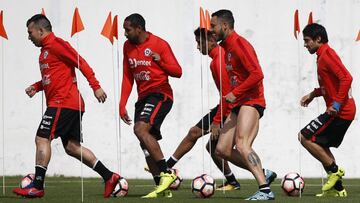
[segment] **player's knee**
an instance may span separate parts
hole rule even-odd
[[[230,156],[230,155],[227,151],[226,149],[221,146],[216,146],[215,153],[215,155],[224,159],[228,159]]]
[[[134,129],[134,134],[138,137],[143,137],[145,135],[146,131],[146,127],[144,125],[140,124],[135,124]]]
[[[187,136],[188,138],[189,139],[194,142],[195,140],[195,143],[200,136],[201,138],[201,130],[198,130],[200,129],[196,127],[192,127],[189,131]]]
[[[65,151],[68,155],[73,156],[76,154],[77,146],[74,145],[69,142],[65,147]]]
[[[35,142],[36,146],[39,146],[37,147],[45,145],[49,145],[50,141],[51,140],[38,136],[35,137]]]

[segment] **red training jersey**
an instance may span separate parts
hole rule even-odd
[[[39,58],[39,62],[42,79],[34,84],[32,85],[37,92],[43,90],[44,90],[48,107],[56,107],[69,108],[69,109],[85,111],[85,107],[83,99],[80,94],[81,102],[81,108],[79,101],[79,92],[76,79],[75,69],[78,65],[78,54],[74,48],[67,42],[57,37],[52,32],[42,40],[42,46]],[[95,91],[100,88],[99,82],[98,82],[92,69],[80,55],[79,58],[80,70],[88,81],[91,88]]]
[[[351,89],[352,77],[351,75],[343,64],[341,60],[334,50],[325,42],[317,51],[317,68],[318,80],[320,87],[315,89],[315,96],[323,96],[327,107],[333,106],[333,102],[337,102],[341,104],[340,111],[339,109],[338,115],[340,118],[348,120],[353,120],[356,112],[356,108],[354,100],[351,94]]]
[[[211,64],[210,62],[210,67],[214,81],[218,90],[220,94],[220,98],[219,105],[217,112],[213,119],[213,123],[218,124],[220,124],[222,118],[226,118],[230,111],[229,106],[224,97],[226,95],[231,91],[230,81],[226,70],[225,55],[225,50],[220,46],[218,45],[210,51],[209,55],[212,59]]]
[[[264,94],[263,79],[264,78],[256,53],[254,49],[250,43],[244,38],[240,36],[234,31],[221,42],[221,46],[225,48],[226,54],[226,67],[229,73],[230,81],[232,89],[232,92],[236,98],[236,101],[230,106],[234,107],[242,105],[252,105],[256,104],[261,106],[265,108],[266,106]]]
[[[156,36],[149,32],[148,33],[148,37],[142,44],[133,44],[128,40],[124,43],[123,52],[123,74],[122,89],[120,103],[120,115],[122,118],[125,114],[125,107],[135,79],[136,82],[138,95],[138,99],[140,99],[151,93],[161,93],[173,100],[172,89],[168,80],[168,76],[180,78],[182,74],[182,70],[175,57],[168,43],[164,40]],[[161,57],[160,61],[152,61],[152,53],[158,53]]]

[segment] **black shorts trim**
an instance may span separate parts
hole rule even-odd
[[[45,112],[42,119],[37,131],[37,136],[49,139],[55,139],[59,137],[62,139],[62,143],[66,145],[67,141],[71,139],[79,142],[81,141],[80,122],[80,114],[82,118],[83,112],[79,113],[79,111],[65,108],[55,107],[48,107]]]
[[[167,96],[160,93],[151,93],[135,103],[135,123],[141,121],[151,124],[151,128],[149,133],[153,135],[157,140],[161,140],[162,138],[161,132],[160,129],[163,122],[165,118],[170,111],[172,107],[173,101],[168,97]]]
[[[265,109],[266,108],[257,104],[253,104],[255,105],[244,105],[245,106],[249,106],[253,107],[258,111],[259,115],[259,119],[263,117]],[[240,110],[241,106],[244,106],[242,105],[238,106],[232,108],[232,112],[236,114],[237,115],[238,115]]]
[[[342,119],[338,117],[333,117],[326,113],[320,115],[308,124],[301,130],[301,134],[307,139],[324,147],[335,147],[335,148],[339,147],[342,142],[347,130],[352,122],[352,120],[348,120]]]

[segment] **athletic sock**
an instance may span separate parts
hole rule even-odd
[[[344,188],[342,184],[342,180],[338,180],[334,186],[334,189],[338,191],[342,191]]]
[[[100,160],[97,160],[94,165],[93,168],[93,170],[97,172],[104,180],[105,181],[109,180],[111,177],[113,173],[114,172],[112,172],[105,167]]]
[[[47,167],[39,165],[36,165],[35,168],[35,178],[33,182],[35,188],[40,189],[38,190],[43,190],[44,181],[47,168]]]
[[[262,184],[264,185],[260,185],[259,188],[260,191],[268,194],[269,193],[271,192],[269,185],[270,184]]]
[[[178,158],[177,160],[174,156],[171,156],[167,161],[167,165],[169,168],[173,168],[173,166],[178,162]]]
[[[155,182],[156,186],[158,186],[160,182],[160,176],[159,175],[155,175],[154,177],[153,175],[153,178]]]
[[[166,162],[165,159],[163,159],[157,162],[156,163],[160,171],[166,173],[170,173],[170,171],[168,171],[168,167]]]
[[[227,182],[233,185],[234,185],[238,182],[237,181],[233,173],[231,172],[228,174],[224,175],[227,180]]]
[[[336,173],[338,170],[338,164],[337,166],[335,162],[334,162],[329,166],[324,166],[324,169],[328,172]]]

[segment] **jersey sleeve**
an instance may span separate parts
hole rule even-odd
[[[41,80],[31,85],[32,86],[35,88],[36,92],[42,91],[43,89],[42,81]]]
[[[123,54],[123,77],[121,91],[121,95],[119,107],[120,112],[120,117],[122,117],[125,115],[126,111],[126,105],[131,92],[133,87],[134,79],[129,67],[128,60],[126,53],[126,45],[124,45]]]
[[[348,96],[349,89],[351,88],[352,81],[353,79],[351,75],[347,70],[336,53],[332,50],[328,50],[326,53],[326,61],[325,59],[326,66],[330,72],[334,74],[338,79],[339,81],[339,85],[338,90],[335,97],[333,98],[335,102],[342,104],[344,101]]]
[[[235,96],[238,97],[258,83],[264,78],[262,71],[255,52],[251,46],[252,45],[247,45],[243,43],[238,39],[236,43],[235,50],[235,54],[240,60],[244,67],[250,75],[243,82],[232,91]]]
[[[95,74],[92,69],[88,64],[77,52],[68,42],[57,40],[57,41],[56,45],[55,43],[53,49],[55,55],[66,64],[67,64],[71,67],[78,67],[89,83],[90,87],[95,91],[100,88],[99,82],[98,81],[95,76]],[[78,66],[79,63],[79,68]]]
[[[178,62],[173,53],[171,48],[167,42],[163,41],[160,43],[161,49],[162,50],[160,54],[159,52],[161,59],[157,63],[169,76],[173,77],[180,78],[182,74],[182,70]]]
[[[228,115],[229,111],[229,103],[227,102],[226,101],[224,96],[228,94],[231,90],[228,74],[225,67],[226,67],[224,55],[222,53],[221,59],[220,61],[218,57],[211,65],[212,75],[213,73],[213,78],[216,84],[220,84],[218,85],[220,97],[218,106],[219,106],[217,111],[213,119],[213,123],[216,124],[220,124],[222,119],[226,117]]]

